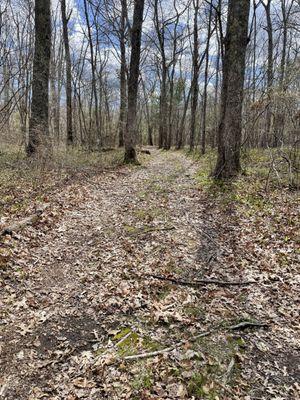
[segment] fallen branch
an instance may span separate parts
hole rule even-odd
[[[167,353],[168,353],[179,347],[183,346],[185,344],[193,342],[200,338],[208,336],[215,332],[219,331],[219,328],[214,330],[210,330],[194,336],[188,339],[182,340],[173,345],[160,350],[145,353],[141,353],[124,357],[123,360],[128,361],[153,357]],[[264,323],[244,321],[236,325],[230,326],[227,330],[232,330],[245,329],[248,327],[267,327],[268,325]],[[234,365],[235,364],[231,362],[229,366],[230,372]]]
[[[189,339],[183,340],[179,342],[178,342],[172,346],[156,351],[146,353],[142,353],[134,355],[124,357],[124,360],[129,361],[133,360],[140,359],[148,358],[163,354],[170,352],[179,347],[187,343],[192,342],[200,338],[210,335],[213,331],[207,331],[200,334],[194,336]]]
[[[0,236],[9,235],[11,235],[21,230],[25,227],[31,225],[32,225],[37,222],[40,218],[44,210],[45,209],[40,209],[34,214],[30,216],[19,221],[17,221],[6,227],[1,230]]]
[[[231,358],[230,362],[228,366],[227,370],[223,376],[222,382],[224,386],[225,385],[226,385],[232,371],[234,367],[235,361],[234,363],[234,358]]]
[[[240,323],[236,325],[234,325],[229,327],[229,330],[243,330],[250,327],[268,327],[268,324],[264,323],[256,322],[245,321]]]
[[[174,278],[170,278],[153,274],[148,274],[145,276],[160,280],[183,286],[197,287],[205,285],[209,285],[211,284],[221,286],[240,286],[258,283],[255,281],[225,281],[213,279],[203,279],[192,281],[187,281]]]

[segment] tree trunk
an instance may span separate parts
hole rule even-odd
[[[48,121],[49,105],[49,75],[51,44],[51,25],[50,0],[35,0],[35,47],[33,65],[32,92],[31,115],[29,125],[29,139],[27,147],[27,153],[29,156],[35,154],[40,146],[46,144],[46,140],[49,140],[49,125]]]
[[[65,52],[66,72],[66,96],[67,118],[67,144],[72,145],[74,141],[73,132],[73,128],[72,121],[73,123],[72,114],[72,86],[71,63],[70,48],[69,44],[68,27],[69,17],[67,17],[66,12],[66,0],[61,0],[61,10],[63,29],[63,36]]]
[[[281,0],[282,22],[282,53],[281,55],[280,66],[279,85],[280,95],[277,101],[277,107],[274,118],[274,139],[273,146],[276,147],[280,144],[282,144],[284,139],[285,118],[284,103],[284,95],[286,91],[286,80],[285,78],[286,68],[287,48],[289,17],[293,3],[292,1],[287,8],[287,0]]]
[[[220,123],[218,133],[218,157],[214,173],[214,177],[220,179],[227,179],[236,176],[240,170],[240,156],[242,125],[242,114],[243,92],[245,69],[245,60],[248,37],[248,24],[250,5],[250,0],[229,0],[228,7],[228,13],[227,30],[225,42],[225,50],[223,68],[222,98]]]
[[[262,3],[264,6],[266,15],[267,23],[268,45],[268,49],[267,72],[267,89],[268,101],[269,103],[267,108],[266,117],[266,125],[265,134],[262,141],[262,146],[265,147],[267,146],[270,139],[271,134],[272,116],[272,92],[274,75],[273,74],[273,30],[271,16],[271,0],[267,0],[267,4]]]
[[[124,144],[124,133],[126,129],[126,115],[127,101],[126,78],[126,59],[125,34],[125,30],[127,10],[127,0],[122,0],[121,22],[120,31],[120,55],[121,59],[120,74],[120,106],[119,129],[119,147],[122,147]]]
[[[158,0],[154,0],[154,23],[157,36],[159,44],[159,48],[161,57],[161,69],[160,92],[159,120],[159,134],[158,147],[167,149],[167,113],[168,109],[167,98],[167,83],[168,69],[165,51],[165,31],[164,24],[161,25],[159,18],[159,7]]]
[[[207,105],[207,92],[208,80],[209,58],[209,51],[211,34],[212,10],[212,5],[210,5],[209,15],[207,39],[205,54],[205,64],[204,85],[203,99],[202,120],[202,124],[201,145],[201,154],[204,155],[206,151],[206,127]]]
[[[142,29],[144,5],[144,0],[134,0],[134,6],[133,21],[131,31],[131,53],[128,86],[128,103],[127,122],[124,140],[125,148],[124,163],[137,163],[136,151],[135,149],[137,132],[136,131],[137,100],[138,92],[139,74],[140,64],[141,42]]]
[[[190,135],[190,151],[194,150],[195,140],[196,116],[197,110],[199,89],[199,85],[198,81],[199,75],[199,50],[198,27],[198,18],[199,4],[199,0],[194,3],[194,24],[193,41],[194,39],[193,48],[193,54],[192,58],[193,66],[193,73],[191,89],[191,112]]]
[[[190,89],[184,103],[184,107],[182,116],[180,122],[178,131],[177,140],[176,149],[179,150],[183,147],[184,143],[183,137],[183,133],[185,125],[185,121],[189,103],[190,98],[191,94],[191,88],[192,90],[191,86]]]
[[[150,112],[149,102],[149,98],[147,98],[147,96],[145,84],[144,80],[142,78],[142,82],[141,80],[144,95],[145,103],[145,112],[147,124],[147,133],[148,131],[147,139],[147,143],[149,146],[153,146],[153,129]],[[152,95],[152,91],[151,90],[150,95]],[[154,87],[153,90],[154,92]]]
[[[218,132],[218,128],[219,108],[219,88],[220,80],[221,48],[222,44],[220,42],[219,34],[217,28],[216,29],[217,41],[217,48],[216,71],[215,87],[214,94],[214,127],[212,137],[212,147],[215,148],[216,144],[216,140]],[[217,27],[217,16],[216,18],[216,27]]]
[[[167,108],[168,110],[167,103],[167,69],[164,61],[163,60],[162,65],[162,72],[160,92],[160,97],[159,118],[159,143],[158,147],[161,148],[166,148],[167,146]]]
[[[92,97],[94,100],[94,104],[95,108],[94,112],[96,127],[96,135],[91,132],[92,140],[89,146],[94,146],[98,139],[102,143],[101,134],[101,130],[99,118],[98,103],[97,85],[96,76],[96,66],[94,52],[94,47],[91,27],[87,2],[87,0],[84,0],[84,11],[87,27],[88,36],[88,40],[90,51],[90,58],[92,77]]]

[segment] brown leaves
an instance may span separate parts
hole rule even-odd
[[[194,176],[199,168],[180,153],[156,153],[148,167],[90,177],[82,181],[75,181],[42,199],[50,204],[39,225],[25,229],[20,237],[9,239],[0,255],[6,270],[2,273],[0,306],[3,313],[1,321],[2,336],[8,345],[0,344],[5,370],[17,378],[14,385],[18,398],[79,399],[186,399],[211,397],[216,400],[244,398],[249,390],[249,382],[258,382],[258,386],[264,387],[265,371],[260,362],[287,352],[286,359],[271,359],[268,365],[268,375],[275,374],[275,360],[279,369],[293,359],[293,350],[296,346],[297,311],[294,248],[291,235],[294,231],[283,226],[285,241],[280,234],[281,219],[274,223],[279,214],[294,215],[278,203],[272,217],[265,211],[246,216],[243,200],[239,209],[222,208],[219,197],[208,198],[204,192],[198,190]],[[147,274],[179,277],[187,281],[200,279],[239,280],[257,280],[257,285],[220,288],[212,285],[195,289],[146,278]],[[226,329],[243,321],[271,320],[271,330],[220,333],[193,341],[181,342],[204,331],[209,327]],[[124,357],[145,353],[155,353],[148,359],[124,361]],[[5,381],[3,390],[12,392],[12,383]],[[145,234],[128,234],[132,232],[144,232],[150,225],[152,229]],[[162,354],[156,352],[169,346],[172,350]],[[270,389],[282,393],[282,389],[269,384]],[[294,372],[288,370],[283,378],[293,377]],[[163,231],[160,227],[173,227],[177,229]],[[20,362],[25,375],[20,376]],[[188,175],[182,173],[186,168],[190,168]],[[231,367],[231,360],[240,365]]]

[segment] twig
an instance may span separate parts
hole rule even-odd
[[[12,235],[13,233],[18,231],[29,225],[31,225],[37,222],[41,216],[44,210],[45,209],[41,209],[36,212],[36,214],[30,216],[19,221],[17,221],[6,227],[4,227],[0,233],[0,236],[8,235]]]
[[[231,394],[232,395],[234,395],[234,392],[228,387],[224,384],[216,380],[213,381],[225,391]]]
[[[245,321],[240,323],[236,325],[234,325],[229,327],[229,330],[243,330],[249,327],[268,327],[268,324],[264,323],[256,322]]]
[[[184,286],[198,287],[200,286],[214,284],[212,285],[225,286],[239,286],[252,284],[256,284],[259,282],[255,281],[225,281],[213,279],[203,279],[192,281],[186,281],[174,278],[170,278],[153,274],[147,274],[146,277],[151,277],[159,280],[171,282],[171,283]]]
[[[218,331],[218,329],[210,330],[194,336],[188,339],[182,340],[178,342],[172,346],[159,350],[151,352],[127,356],[122,359],[128,361],[153,357],[163,354],[168,353],[181,346],[187,343],[193,342],[198,339],[204,337],[211,335],[214,332]],[[245,329],[248,327],[265,327],[269,325],[257,322],[251,322],[245,321],[236,325],[230,326],[227,330],[232,330]],[[229,364],[230,370],[232,369],[234,364],[233,365]]]
[[[222,244],[217,242],[215,239],[206,232],[205,232],[203,228],[199,227],[197,230],[197,233],[204,236],[208,239],[212,241],[216,247],[218,247],[221,254],[223,253],[224,254],[231,255],[232,253],[232,251]],[[252,261],[256,262],[256,260],[254,256],[244,249],[243,249],[245,253]],[[241,257],[241,255],[238,256]],[[217,252],[216,253],[217,255]]]
[[[165,353],[170,352],[176,348],[176,346],[173,346],[160,350],[147,353],[142,353],[134,355],[124,357],[124,360],[128,361],[133,360],[148,358],[157,356]]]
[[[116,347],[120,346],[130,335],[131,337],[132,332],[131,331],[129,332],[123,337],[115,344]]]
[[[124,357],[124,360],[129,361],[133,360],[140,359],[148,358],[163,354],[170,352],[179,347],[185,344],[185,343],[192,342],[202,337],[204,337],[209,335],[214,331],[207,331],[200,334],[194,336],[189,339],[182,340],[178,342],[172,346],[156,351],[146,353],[142,353],[134,355]]]
[[[232,370],[234,366],[234,358],[231,358],[230,362],[228,366],[227,370],[224,375],[222,381],[222,382],[225,386],[227,382]]]

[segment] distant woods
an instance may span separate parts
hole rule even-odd
[[[1,0],[0,8],[0,143],[22,144],[30,157],[40,153],[47,154],[62,146],[76,146],[91,151],[125,145],[124,161],[136,163],[136,145],[155,145],[165,150],[185,148],[204,154],[208,149],[216,148],[219,155],[213,174],[220,179],[236,175],[240,169],[240,153],[242,147],[275,147],[299,146],[300,113],[299,106],[300,76],[300,3],[296,0],[97,0]]]

